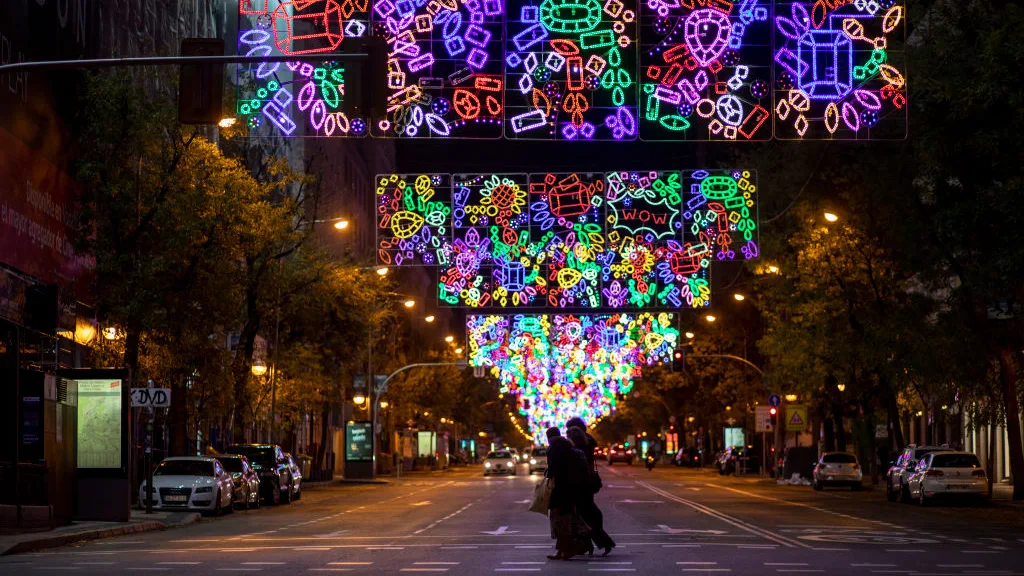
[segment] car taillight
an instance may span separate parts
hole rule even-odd
[[[941,470],[930,470],[925,473],[926,476],[935,476],[940,477],[944,476],[944,472]]]
[[[616,453],[616,449],[615,451],[614,449],[609,452],[613,454]]]
[[[627,455],[631,455],[633,452],[632,450],[628,450],[626,451]]]
[[[972,472],[972,476],[978,477],[982,477],[982,478],[986,477],[986,471],[981,469],[977,469]]]
[[[860,468],[859,464],[854,463],[852,466],[853,469],[856,470],[860,469]]]

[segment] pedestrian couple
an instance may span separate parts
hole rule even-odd
[[[616,545],[603,528],[603,515],[594,502],[594,496],[601,487],[601,480],[596,468],[595,460],[596,440],[586,432],[586,425],[581,418],[572,418],[567,422],[566,437],[562,437],[560,430],[555,426],[546,431],[549,445],[547,453],[547,468],[545,476],[552,479],[554,484],[549,501],[549,518],[552,535],[556,542],[556,553],[547,558],[567,560],[575,555],[587,553],[592,554],[595,546],[603,549],[603,556],[607,556]]]

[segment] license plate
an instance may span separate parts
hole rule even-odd
[[[164,498],[165,501],[170,502],[188,502],[188,496],[182,495],[169,495]]]
[[[965,485],[947,485],[947,490],[968,490],[972,488],[971,486]]]

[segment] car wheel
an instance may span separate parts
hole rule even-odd
[[[890,484],[887,481],[886,490],[887,500],[890,502],[896,502],[898,498],[898,493],[892,489]]]
[[[292,495],[293,489],[290,483],[288,486],[281,490],[281,502],[285,504],[289,504],[292,500]]]
[[[223,511],[221,504],[221,492],[219,489],[213,502],[214,504],[213,508],[211,511],[213,516],[220,516]]]
[[[906,503],[910,503],[912,499],[908,485],[904,485],[901,481],[900,488],[900,498],[901,502]]]

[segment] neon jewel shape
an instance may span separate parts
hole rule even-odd
[[[775,125],[776,136],[785,139],[903,139],[907,129],[907,101],[905,79],[899,68],[902,64],[901,45],[904,39],[904,8],[894,0],[818,0],[814,2],[781,0],[776,3],[774,60],[776,64]]]
[[[438,295],[444,305],[478,308],[499,307],[604,308],[632,309],[659,308],[702,308],[710,305],[710,273],[712,261],[758,258],[756,192],[756,173],[738,170],[711,171],[706,170],[587,173],[431,175],[378,175],[378,258],[381,263],[397,265],[426,265],[439,268]]]
[[[637,137],[636,48],[636,0],[520,0],[509,3],[509,18],[506,25],[505,80],[507,115],[505,137],[516,139],[603,140],[632,140]]]
[[[642,367],[670,360],[678,343],[679,334],[672,314],[616,314],[598,315],[567,315],[467,316],[467,327],[470,365],[490,367],[501,382],[501,392],[516,398],[518,412],[526,417],[532,435],[540,441],[549,426],[563,426],[570,417],[579,416],[591,422],[613,412],[621,395],[631,391],[634,377],[641,375]]]
[[[691,0],[647,0],[641,23],[641,98],[640,137],[645,140],[768,140],[771,136],[769,105],[771,58],[769,49],[770,37],[770,0],[745,0],[735,3],[722,0],[695,3]]]

